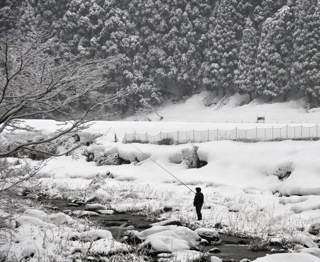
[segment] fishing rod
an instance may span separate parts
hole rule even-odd
[[[164,167],[157,162],[141,150],[137,147],[135,145],[131,144],[131,146],[132,146],[144,155],[149,159],[156,164],[166,172],[169,174],[182,184],[189,189],[192,193],[196,194],[193,190],[179,179]]]

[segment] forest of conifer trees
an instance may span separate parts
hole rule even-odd
[[[306,97],[311,104],[319,104],[320,98],[320,1],[316,0],[128,0],[24,0],[5,0],[0,5],[1,36],[19,35],[22,42],[27,41],[35,35],[47,33],[50,44],[50,55],[57,57],[58,64],[76,58],[80,59],[118,57],[106,77],[106,87],[100,92],[111,93],[119,92],[119,97],[114,103],[123,113],[132,108],[138,108],[143,102],[155,106],[160,105],[167,96],[189,96],[204,89],[225,95],[234,93],[249,94],[250,98],[261,97],[286,99],[291,94],[297,94],[301,97]]]

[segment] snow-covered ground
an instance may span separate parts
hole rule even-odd
[[[147,116],[136,116],[120,121],[96,121],[85,133],[99,133],[104,135],[98,139],[98,143],[83,149],[93,153],[97,156],[115,152],[122,158],[130,161],[130,164],[115,166],[98,166],[93,162],[87,162],[85,157],[78,150],[79,156],[67,156],[50,159],[41,171],[43,184],[52,189],[62,188],[86,190],[91,181],[98,176],[104,179],[103,189],[118,193],[125,192],[134,192],[139,196],[139,200],[119,201],[114,209],[123,210],[135,208],[139,210],[144,208],[153,209],[169,206],[173,208],[173,212],[164,214],[163,219],[181,219],[193,223],[196,219],[195,211],[192,205],[195,187],[200,186],[205,196],[201,226],[211,228],[217,223],[223,223],[226,231],[245,235],[290,240],[296,243],[296,251],[304,251],[298,253],[275,255],[255,260],[276,262],[283,261],[320,261],[319,252],[310,252],[311,248],[317,247],[318,237],[308,232],[310,226],[315,230],[320,223],[320,163],[317,159],[320,154],[320,141],[291,141],[250,143],[230,141],[217,141],[193,144],[199,148],[198,153],[200,160],[207,161],[207,165],[198,169],[188,169],[183,159],[184,155],[194,149],[192,144],[172,145],[137,144],[125,144],[121,142],[124,134],[132,132],[154,134],[161,132],[170,132],[196,130],[244,128],[265,127],[280,127],[284,125],[298,125],[309,126],[319,124],[320,110],[315,109],[307,111],[302,100],[264,104],[256,100],[248,104],[242,105],[246,98],[237,95],[230,98],[227,103],[217,110],[215,106],[205,107],[202,102],[206,93],[201,93],[182,103],[166,105],[158,110],[158,114],[165,118],[158,122],[158,115],[151,113],[147,117],[153,121],[140,121]],[[36,127],[44,133],[53,132],[56,126],[56,122],[44,120],[29,120],[28,123]],[[257,116],[265,116],[265,123],[256,123]],[[114,142],[115,134],[119,140]],[[111,172],[112,178],[106,176]]]

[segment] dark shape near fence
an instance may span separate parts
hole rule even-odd
[[[296,140],[319,140],[319,125],[311,126],[288,126],[280,127],[261,128],[257,127],[250,129],[242,129],[236,128],[229,130],[223,130],[219,129],[200,131],[193,130],[189,131],[180,131],[169,133],[160,132],[160,133],[156,135],[134,133],[130,134],[125,133],[123,140],[123,143],[142,143],[165,144],[161,141],[171,141],[171,144],[196,143],[224,140],[243,141],[251,142],[266,141]]]

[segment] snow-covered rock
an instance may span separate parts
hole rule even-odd
[[[210,262],[221,262],[223,261],[219,258],[215,256],[211,256],[210,258]]]
[[[193,262],[200,261],[202,257],[202,253],[197,251],[191,250],[185,250],[181,251],[178,251],[170,253],[172,254],[164,253],[157,254],[158,262],[172,262],[176,261],[187,262]]]
[[[113,237],[111,232],[107,230],[98,229],[94,229],[92,230],[86,231],[79,234],[79,236],[80,240],[85,241],[93,241],[101,239],[107,239],[111,241],[112,239],[113,241]]]
[[[268,255],[264,257],[251,261],[253,262],[320,262],[320,259],[315,256],[305,253],[291,253],[287,254],[276,254]]]
[[[78,210],[74,210],[73,212],[72,210],[72,215],[79,217],[79,218],[91,216],[98,216],[100,215],[96,212],[92,211]]]
[[[105,239],[100,239],[96,241],[93,242],[91,247],[90,250],[90,254],[93,255],[106,255],[120,253],[128,253],[129,251],[129,246],[122,243],[120,243],[114,240],[115,239],[103,238]]]
[[[308,236],[304,233],[302,232],[298,232],[293,235],[293,236],[288,238],[288,241],[294,242],[298,244],[300,244],[306,247],[313,248],[318,247],[318,245]]]
[[[110,193],[100,188],[101,189],[98,189],[89,196],[86,200],[88,202],[90,202],[95,201],[104,203],[106,202],[110,202],[112,199],[112,197]]]
[[[320,233],[320,221],[316,221],[312,223],[309,226],[308,231],[310,234],[317,235]]]
[[[209,241],[218,241],[220,238],[219,234],[216,229],[202,228],[197,228],[195,231],[200,237],[205,239]]]
[[[84,208],[85,210],[89,211],[93,211],[97,212],[99,210],[106,210],[107,208],[106,206],[99,204],[86,204]]]
[[[300,250],[301,253],[307,253],[315,256],[319,258],[320,258],[320,249],[316,247],[312,248],[305,248]]]
[[[139,239],[144,240],[140,247],[146,249],[151,253],[170,252],[185,250],[193,249],[197,249],[201,239],[197,233],[186,227],[172,226],[155,226],[151,228],[138,233],[136,235]]]
[[[174,225],[181,226],[182,224],[180,220],[176,219],[166,219],[168,220],[159,221],[161,222],[152,223],[151,226],[163,226]]]

